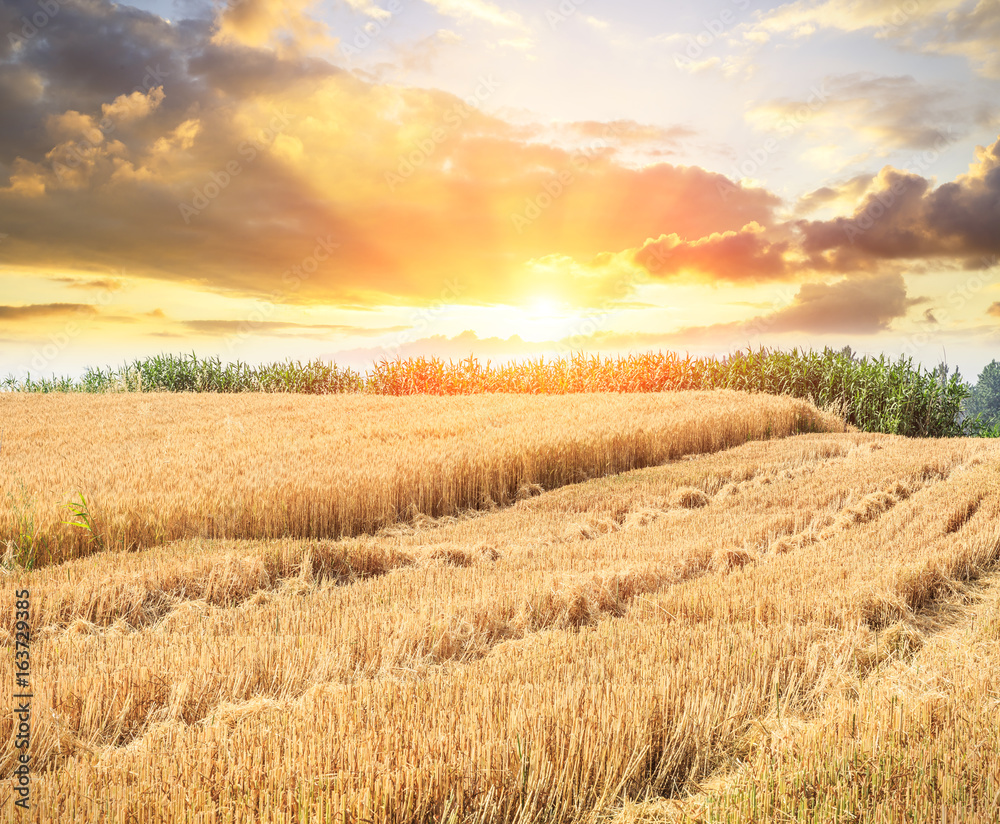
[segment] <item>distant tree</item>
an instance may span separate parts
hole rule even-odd
[[[984,423],[989,424],[1000,423],[1000,361],[994,360],[981,372],[969,400],[968,409],[971,415],[981,414]]]
[[[950,369],[949,368],[946,361],[941,361],[933,371],[939,382],[943,385],[947,384]]]

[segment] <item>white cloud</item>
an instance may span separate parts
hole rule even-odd
[[[392,12],[378,6],[371,0],[346,0],[347,4],[354,10],[374,19],[379,20],[386,20],[392,17]]]
[[[431,6],[444,15],[460,20],[476,20],[500,27],[523,29],[525,28],[522,18],[515,12],[504,11],[496,5],[485,0],[424,0]]]
[[[821,28],[848,32],[871,31],[877,39],[895,40],[907,48],[922,53],[953,55],[966,58],[981,75],[1000,78],[1000,4],[992,0],[860,0],[798,0],[780,6],[760,16],[757,22],[744,28],[743,35],[747,41],[760,41],[772,34],[786,34],[796,38],[808,37]]]

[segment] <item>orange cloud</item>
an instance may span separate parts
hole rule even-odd
[[[763,228],[754,222],[736,231],[718,232],[694,241],[685,241],[675,234],[665,235],[654,241],[647,241],[635,254],[636,261],[652,274],[663,277],[687,274],[691,279],[735,282],[777,280],[785,277],[793,270],[785,256],[791,247],[788,241],[769,242],[763,235]]]
[[[219,23],[238,27],[241,37],[191,41],[189,60],[165,64],[162,86],[36,117],[49,124],[48,143],[21,144],[5,158],[13,171],[6,185],[0,180],[0,215],[11,240],[4,246],[8,262],[38,269],[119,271],[287,302],[417,303],[435,299],[447,283],[461,282],[464,300],[473,303],[517,303],[533,291],[533,262],[543,258],[566,260],[563,290],[568,295],[582,282],[569,269],[670,234],[691,243],[716,233],[737,232],[750,223],[770,226],[779,198],[763,190],[733,186],[724,176],[698,168],[663,163],[634,169],[616,159],[621,142],[685,136],[685,128],[659,132],[624,121],[609,125],[620,141],[593,137],[594,123],[580,128],[591,140],[579,151],[533,141],[521,129],[482,112],[499,83],[489,75],[473,79],[465,95],[368,83],[322,61],[250,46],[276,6],[251,2],[227,7]],[[153,52],[177,33],[164,21],[130,31],[137,50]],[[617,293],[617,275],[594,265],[586,279],[588,301]],[[80,36],[100,27],[100,16],[79,7],[74,25]],[[57,52],[64,34],[55,22],[44,34]],[[321,240],[336,247],[323,255],[314,252]]]
[[[301,48],[313,45],[333,44],[337,42],[328,36],[326,26],[306,13],[318,0],[230,0],[216,19],[216,31],[213,39],[217,43],[232,43],[254,47],[292,45]]]

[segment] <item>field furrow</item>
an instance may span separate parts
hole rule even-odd
[[[687,454],[717,451],[752,440],[808,432],[845,430],[841,420],[797,399],[723,391],[645,395],[414,397],[331,396],[319,397],[247,395],[233,397],[167,394],[59,397],[1,394],[0,408],[10,469],[0,477],[0,540],[9,545],[11,558],[40,565],[79,557],[98,550],[139,549],[189,537],[265,539],[342,537],[367,533],[423,515],[436,517],[511,503],[539,487],[547,489],[667,461]]]
[[[100,552],[9,576],[0,585],[6,618],[16,589],[31,590],[33,717],[34,820],[180,822],[191,808],[210,812],[206,821],[487,822],[554,824],[677,820],[685,814],[707,816],[714,781],[742,799],[747,786],[739,765],[751,760],[770,776],[785,770],[796,749],[777,747],[775,730],[803,747],[817,718],[842,718],[879,674],[920,657],[937,613],[1000,563],[1000,448],[989,442],[961,439],[934,441],[855,433],[814,433],[732,446],[545,490],[527,484],[509,507],[435,517],[417,514],[364,535],[334,539],[182,539],[136,552]],[[11,715],[0,717],[0,769],[9,770],[17,753]],[[778,820],[802,797],[776,794],[765,821]],[[13,678],[10,654],[0,663],[0,680]]]
[[[1000,550],[999,534],[993,555],[976,576],[949,581],[906,619],[876,637],[871,666],[841,690],[831,690],[816,712],[808,717],[772,716],[762,721],[759,735],[742,765],[705,783],[702,791],[682,800],[625,804],[614,824],[670,824],[738,820],[752,823],[785,821],[818,822],[855,820],[862,809],[867,820],[989,823],[1000,819],[1000,691],[1000,572],[996,571]]]

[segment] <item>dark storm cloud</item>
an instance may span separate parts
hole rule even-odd
[[[45,128],[48,117],[72,110],[86,112],[100,110],[101,105],[136,89],[147,90],[161,84],[170,92],[167,110],[186,107],[197,98],[196,87],[183,68],[188,57],[197,51],[209,32],[207,21],[171,25],[155,15],[124,5],[115,5],[105,0],[54,0],[44,7],[57,10],[51,15],[35,0],[6,0],[0,8],[0,30],[7,59],[0,66],[0,161],[7,170],[15,157],[34,157],[52,147]]]
[[[967,174],[935,188],[929,179],[917,174],[886,168],[873,181],[869,192],[850,216],[826,221],[798,221],[803,236],[803,248],[807,253],[821,255],[840,269],[861,268],[875,260],[944,257],[960,259],[973,264],[983,256],[1000,251],[1000,142],[999,138],[992,146],[977,149],[977,162]]]

